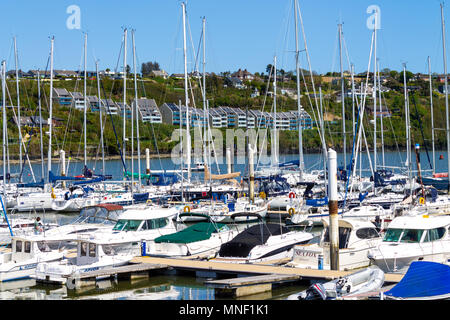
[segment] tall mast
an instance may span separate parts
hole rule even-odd
[[[342,49],[342,24],[338,24],[339,34],[339,41],[340,61],[341,83],[341,93],[342,115],[342,128],[343,142],[344,166],[344,170],[346,170],[346,140],[345,119],[345,113],[344,84],[343,64],[342,59],[343,61]]]
[[[3,107],[2,109],[3,113],[2,132],[3,138],[2,136],[3,144],[2,142],[3,152],[3,193],[5,201],[6,201],[6,141],[7,137],[6,130],[6,118],[7,120],[6,111],[7,107],[6,106],[6,62],[4,59],[2,62],[2,103]]]
[[[403,63],[404,82],[404,86],[405,108],[405,121],[407,152],[407,156],[406,163],[408,171],[408,176],[411,183],[411,152],[410,148],[411,148],[410,134],[409,113],[409,109],[408,92],[406,78],[406,63]],[[411,184],[410,187],[411,189]]]
[[[191,173],[191,142],[190,135],[189,112],[189,99],[188,94],[187,63],[186,40],[186,9],[184,1],[181,5],[183,10],[183,39],[184,65],[185,100],[186,110],[186,134],[187,140],[186,144],[187,164],[188,175],[187,179],[189,184],[190,181]]]
[[[449,113],[448,98],[447,75],[446,54],[445,29],[445,25],[443,9],[443,5],[441,2],[441,12],[442,28],[443,50],[444,75],[445,83],[444,82],[445,94],[446,117],[446,125],[447,147],[448,169],[449,175],[448,173],[449,185],[450,187],[450,132]]]
[[[22,172],[22,144],[21,123],[20,102],[19,80],[18,59],[18,54],[16,41],[16,37],[14,37],[14,43],[15,61],[16,81],[17,103],[17,107],[18,111],[17,116],[18,120],[19,142],[19,155],[20,165],[19,163],[20,172]],[[20,182],[22,182],[22,173],[20,176]]]
[[[380,70],[379,63],[379,59],[377,62],[377,70],[378,92],[380,116],[380,124],[381,138],[382,158],[382,164],[384,168],[385,166],[385,159],[384,140],[384,128],[383,123],[382,108],[381,89]]]
[[[136,101],[135,105],[136,111],[135,110],[136,120],[136,134],[137,146],[137,150],[138,178],[138,189],[140,189],[141,185],[141,166],[140,147],[139,126],[139,112],[140,114],[138,102],[137,79],[137,72],[136,59],[135,38],[135,30],[132,30],[132,34],[133,54],[134,76],[135,94],[135,101]]]
[[[86,72],[87,65],[86,67],[87,61],[87,33],[85,33],[84,42],[84,165],[85,171],[87,168],[87,122],[86,118],[87,108],[87,84],[86,86],[87,80],[87,70]]]
[[[43,137],[42,118],[42,113],[41,100],[40,81],[40,73],[38,69],[37,75],[38,93],[38,100],[39,118],[40,138],[41,159],[41,175],[43,181],[45,176],[44,159]]]
[[[352,129],[353,139],[355,139],[356,132],[354,131],[356,130],[355,125],[355,91],[354,72],[354,65],[352,62],[351,67],[351,77],[352,95]]]
[[[206,93],[206,72],[205,74],[206,66],[206,34],[205,36],[206,28],[206,21],[205,17],[203,17],[202,21],[202,25],[203,47],[203,93],[202,91],[203,97],[203,106],[204,118],[209,119],[207,118]],[[203,147],[204,166],[208,165],[207,158],[206,144],[207,138],[208,122],[207,120],[205,124],[204,122]]]
[[[124,48],[123,69],[123,80],[124,78],[123,85],[123,137],[122,146],[123,150],[122,150],[124,161],[126,161],[126,108],[126,75],[127,69],[126,71],[127,63],[127,30],[125,27],[124,32]],[[125,180],[125,176],[124,174],[124,178]]]
[[[273,84],[274,88],[274,135],[272,144],[274,148],[273,147],[274,157],[274,165],[278,166],[278,149],[277,128],[277,107],[276,103],[277,97],[277,59],[275,55],[274,60],[274,80]]]
[[[49,137],[48,158],[48,170],[47,183],[50,183],[51,162],[52,158],[52,129],[53,97],[53,59],[54,41],[54,37],[52,37],[51,40],[51,47],[50,68],[50,94],[49,121]]]
[[[105,167],[104,148],[103,129],[103,121],[102,117],[103,117],[102,113],[101,102],[100,81],[100,79],[98,65],[98,59],[96,62],[96,71],[97,79],[98,95],[99,111],[100,131],[100,137],[102,156],[102,174],[105,175]]]
[[[377,51],[377,22],[376,24],[377,19],[376,14],[377,16],[377,12],[375,12],[374,34],[374,69],[373,76],[374,80],[373,89],[373,99],[374,121],[374,152],[373,150],[374,158],[374,164],[373,169],[375,173],[377,170],[377,75],[377,59],[376,55]]]
[[[298,25],[297,0],[294,1],[295,23],[295,32],[296,54],[296,70],[297,96],[298,118],[298,126],[299,148],[299,170],[300,180],[302,180],[303,172],[304,168],[303,147],[303,140],[302,136],[303,132],[302,133],[303,128],[302,124],[301,101],[300,97],[301,93],[300,88],[300,82],[299,59],[299,54],[298,31]]]
[[[430,95],[430,102],[431,120],[431,124],[432,144],[432,151],[433,165],[432,172],[435,173],[435,137],[434,130],[435,132],[434,126],[434,122],[433,93],[432,84],[431,67],[430,56],[428,56],[428,71],[429,75]]]

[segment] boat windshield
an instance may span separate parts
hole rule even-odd
[[[118,220],[117,215],[118,217],[119,212],[115,211],[109,211],[105,208],[99,207],[87,207],[82,210],[77,218],[73,223],[88,223],[92,224],[96,223],[113,224]]]
[[[119,219],[119,220],[115,225],[113,228],[114,231],[137,231],[142,222],[142,220],[135,220],[123,219]]]
[[[392,242],[413,243],[419,243],[425,230],[419,229],[393,229],[393,228],[387,230],[385,236],[383,240],[385,242]]]

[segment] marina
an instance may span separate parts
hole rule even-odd
[[[432,73],[429,55],[427,76],[409,71],[405,62],[400,72],[380,67],[380,35],[380,7],[370,6],[366,38],[370,45],[357,57],[369,65],[357,74],[350,59],[342,20],[336,26],[336,53],[340,72],[317,73],[312,67],[304,22],[302,14],[303,4],[296,0],[287,0],[285,48],[271,57],[265,72],[207,72],[210,41],[205,15],[201,19],[200,37],[195,55],[190,3],[178,2],[176,12],[179,17],[176,63],[183,66],[183,73],[169,75],[155,62],[139,62],[148,41],[133,27],[124,26],[114,41],[121,44],[114,71],[91,57],[99,39],[84,30],[78,46],[82,52],[79,71],[60,70],[55,66],[68,49],[54,36],[47,37],[48,54],[45,70],[20,71],[17,38],[13,36],[14,71],[7,60],[1,61],[2,151],[0,190],[0,300],[287,300],[301,307],[305,300],[375,301],[392,300],[449,300],[450,234],[450,125],[448,101],[445,11],[441,3],[439,21],[442,37],[437,44],[442,47],[443,74]],[[204,309],[189,309],[189,304],[179,309],[179,315],[195,314]],[[223,313],[234,313],[235,307],[224,306]],[[246,309],[236,309],[241,316]],[[283,56],[288,47],[289,58]]]

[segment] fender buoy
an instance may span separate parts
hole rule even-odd
[[[294,213],[295,215],[295,209],[294,208],[290,208],[288,211],[288,212],[291,217]]]
[[[289,194],[289,198],[291,199],[296,197],[296,194],[294,192],[290,192]]]
[[[185,212],[190,212],[190,207],[189,206],[185,206],[183,210]]]
[[[425,199],[422,197],[419,198],[419,203],[421,204],[425,204]]]

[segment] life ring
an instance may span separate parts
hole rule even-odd
[[[295,214],[295,209],[294,208],[290,208],[288,211],[289,215],[291,216]]]
[[[146,204],[152,204],[152,200],[150,199],[149,198],[146,202]]]
[[[289,198],[291,199],[296,197],[296,194],[294,192],[290,192],[289,194]]]
[[[419,199],[419,203],[421,204],[425,204],[425,198],[421,197]]]
[[[259,198],[265,199],[266,197],[266,196],[265,192],[261,191],[263,192],[260,192],[259,196],[261,197]]]
[[[185,206],[183,210],[184,212],[188,212],[189,214],[190,210],[191,210],[189,206]]]

